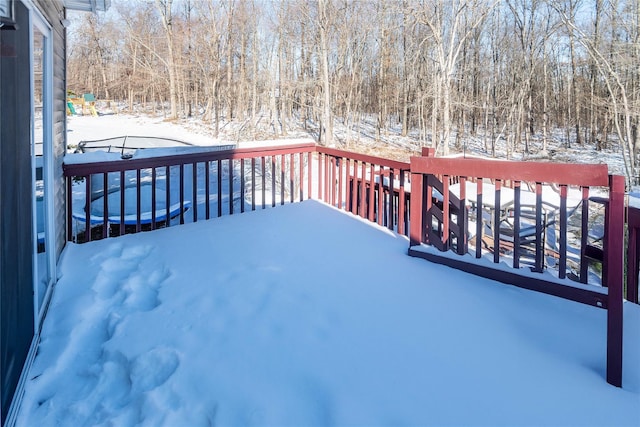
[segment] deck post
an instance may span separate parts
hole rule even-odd
[[[606,233],[606,252],[604,256],[606,264],[606,280],[608,288],[607,327],[607,368],[606,372],[607,382],[618,387],[622,387],[622,361],[623,339],[623,291],[624,269],[624,202],[625,182],[623,176],[611,175],[609,179],[610,193],[609,197],[607,221],[605,225]]]
[[[412,196],[410,200],[410,228],[409,232],[410,242],[410,246],[419,245],[422,243],[423,227],[423,184],[424,176],[420,173],[411,173]]]

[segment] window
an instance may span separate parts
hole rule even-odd
[[[52,189],[53,180],[52,173],[53,164],[52,119],[52,53],[51,30],[36,11],[31,9],[31,66],[32,73],[31,114],[32,118],[31,145],[34,207],[33,211],[34,255],[34,305],[35,325],[36,331],[40,326],[55,276],[55,250],[53,228]]]

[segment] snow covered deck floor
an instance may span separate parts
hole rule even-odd
[[[18,425],[318,425],[638,425],[640,390],[640,307],[629,303],[625,308],[624,389],[611,386],[605,382],[606,311],[501,284],[407,256],[408,240],[316,201],[307,202],[80,245],[69,244],[63,257],[60,279],[42,333],[40,349],[30,373]]]

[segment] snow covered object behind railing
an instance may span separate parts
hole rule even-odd
[[[109,153],[91,153],[74,155],[66,160],[63,168],[67,184],[67,240],[81,242],[191,222],[234,213],[303,200],[309,198],[311,157],[316,145],[310,143],[256,148],[245,148],[226,150],[213,150],[204,148],[184,149],[146,149],[140,157],[122,158],[116,153],[109,159]]]

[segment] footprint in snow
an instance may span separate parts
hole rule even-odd
[[[157,388],[166,382],[174,373],[179,365],[179,358],[177,354],[174,350],[166,348],[156,348],[135,358],[131,364],[130,378],[133,385],[136,389],[143,391],[148,391]]]

